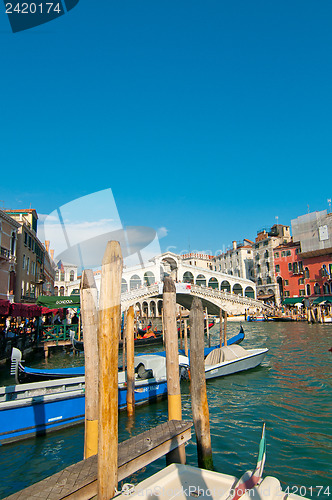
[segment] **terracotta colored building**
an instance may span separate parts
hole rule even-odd
[[[276,280],[279,286],[280,296],[283,300],[287,298],[306,297],[314,297],[328,295],[332,295],[332,258],[331,254],[306,256],[308,255],[301,253],[301,247],[299,242],[291,242],[287,244],[280,245],[274,249],[274,259]]]

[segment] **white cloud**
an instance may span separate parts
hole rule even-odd
[[[157,232],[158,238],[161,238],[166,237],[169,231],[168,230],[166,227],[161,227],[159,228],[158,228]]]

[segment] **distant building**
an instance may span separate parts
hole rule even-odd
[[[213,270],[213,257],[214,256],[203,253],[196,252],[194,253],[189,253],[181,255],[182,258],[185,264],[194,266],[199,267],[203,269],[208,269]]]
[[[77,271],[78,267],[72,264],[59,261],[56,265],[57,265],[55,274],[54,291],[54,295],[65,296],[70,295],[70,293],[74,291],[72,287],[73,283],[77,281]],[[74,290],[79,290],[79,283]]]
[[[44,271],[44,265],[45,249],[43,245],[37,237],[37,226],[38,216],[35,209],[27,209],[23,210],[4,210],[4,212],[19,224],[17,238],[17,253],[16,280],[14,296],[15,302],[35,302],[36,298],[43,293],[43,284],[45,280]]]
[[[253,242],[245,238],[243,241],[239,242],[233,241],[231,248],[227,249],[227,251],[217,256],[213,257],[213,270],[234,276],[252,280],[254,279],[253,258]]]
[[[14,297],[15,286],[16,280],[16,266],[17,232],[20,225],[7,214],[4,211],[0,210],[0,299],[5,300],[9,300],[13,303]]]
[[[332,294],[332,256],[329,254],[308,256],[308,252],[304,254],[301,250],[300,242],[291,242],[287,244],[278,246],[274,250],[274,258],[276,279],[278,283],[281,300],[287,302],[295,302],[297,297],[301,302],[305,296],[307,298]]]
[[[253,257],[255,278],[257,289],[257,298],[266,302],[275,303],[276,305],[280,305],[281,301],[279,285],[276,278],[274,266],[274,249],[281,244],[286,244],[291,241],[290,228],[291,227],[279,224],[275,224],[271,228],[259,230],[253,248]]]

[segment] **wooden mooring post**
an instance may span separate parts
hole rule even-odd
[[[219,316],[220,318],[219,329],[219,333],[220,347],[222,347],[223,337],[222,332],[223,320],[222,322],[223,318],[223,311],[220,307],[220,312]]]
[[[98,453],[98,323],[97,300],[97,290],[92,270],[84,270],[82,275],[80,295],[81,295],[81,311],[82,323],[84,334],[85,356],[85,426],[84,449],[84,459]]]
[[[209,324],[208,313],[208,309],[206,306],[205,310],[206,318],[206,327],[208,343],[208,346],[209,348],[211,344],[210,339]]]
[[[121,250],[119,242],[111,241],[107,245],[102,264],[100,298],[99,323],[99,413],[98,460],[98,500],[108,500],[114,496],[118,482],[118,353],[121,328],[121,283],[123,263]]]
[[[164,326],[166,334],[165,336],[166,352],[167,390],[168,396],[168,420],[182,420],[181,398],[179,374],[178,336],[177,330],[176,311],[176,289],[174,281],[169,277],[164,277],[163,294]],[[167,454],[166,459],[167,463],[185,463],[186,458],[184,445]]]
[[[185,355],[188,356],[188,326],[187,319],[184,319],[184,343]]]
[[[204,317],[202,303],[198,297],[194,297],[192,303],[190,314],[190,335],[191,351],[190,362],[191,382],[190,387],[192,411],[196,435],[198,460],[198,466],[206,469],[213,470],[213,465],[209,417],[209,411],[207,398],[204,359]]]
[[[127,394],[126,398],[127,406],[127,412],[128,416],[132,416],[134,414],[135,402],[135,396],[134,392],[135,382],[134,350],[134,308],[132,305],[127,312],[126,329],[127,361]]]
[[[223,332],[224,342],[224,346],[227,346],[227,313],[228,312],[224,311],[224,319]]]

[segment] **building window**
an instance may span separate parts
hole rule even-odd
[[[279,252],[275,252],[274,256],[275,258],[279,258]]]
[[[59,270],[57,270],[55,274],[55,280],[58,281],[59,281]]]
[[[298,274],[298,264],[299,263],[295,262],[293,264],[293,272],[294,274]]]
[[[304,278],[300,278],[298,281],[298,284],[301,285],[305,284],[305,282]]]
[[[314,294],[315,294],[319,295],[321,292],[320,285],[317,283],[315,283],[314,288]]]
[[[75,274],[73,269],[72,271],[71,269],[70,274],[70,281],[74,281]]]
[[[300,253],[300,249],[298,247],[297,249],[296,247],[295,252],[296,255]]]
[[[304,289],[300,289],[299,292],[299,296],[305,296],[305,290]]]
[[[290,292],[288,291],[284,291],[284,295],[285,297],[289,297],[290,296]]]
[[[275,268],[276,273],[279,273],[280,271],[280,265],[276,265]]]
[[[271,284],[272,282],[272,280],[270,276],[267,277],[267,282],[266,280],[267,284]]]
[[[303,262],[301,261],[298,262],[299,272],[303,272]]]
[[[288,271],[292,271],[292,263],[288,263]]]
[[[65,281],[65,274],[66,273],[62,272],[60,274],[60,281]],[[60,293],[61,295],[61,291],[60,289]]]
[[[310,275],[308,267],[307,266],[304,270],[304,278],[309,279],[310,277]]]
[[[260,278],[258,278],[257,283],[258,285],[262,285],[262,279]]]
[[[310,286],[308,283],[306,286],[306,295],[309,296],[311,295],[311,291]]]
[[[24,253],[23,255],[22,264],[22,268],[25,269],[25,267],[26,257]]]
[[[28,241],[28,235],[25,231],[24,234],[24,245],[28,246],[27,245]]]
[[[28,256],[27,260],[26,267],[27,274],[29,274],[30,268],[29,270],[30,266],[30,259]]]
[[[287,251],[286,252],[286,256],[291,256],[291,251],[289,250]]]
[[[289,285],[289,281],[285,279],[284,281],[284,285],[287,286]]]

